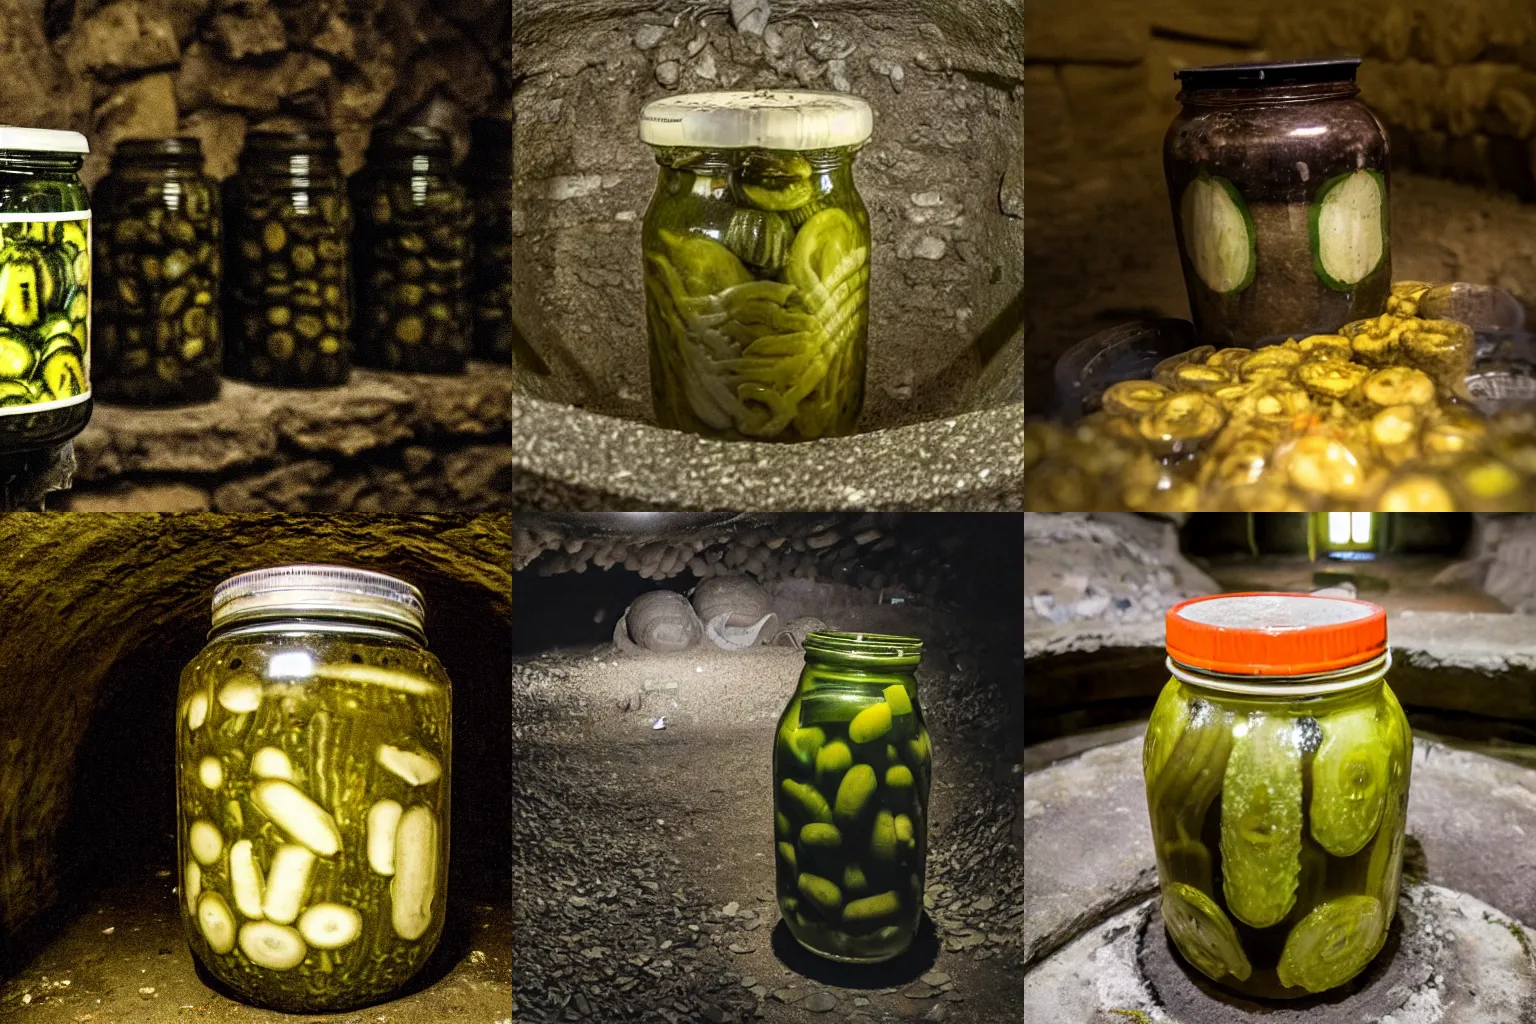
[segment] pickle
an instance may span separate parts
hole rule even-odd
[[[1143,416],[1139,424],[1139,432],[1155,452],[1163,454],[1178,454],[1196,450],[1214,436],[1226,420],[1226,414],[1217,402],[1202,392],[1178,392],[1161,401],[1154,409]]]
[[[1311,992],[1322,992],[1345,983],[1359,973],[1379,951],[1386,938],[1385,918],[1380,900],[1373,896],[1350,895],[1321,904],[1296,926],[1287,937],[1276,972],[1281,983],[1289,987],[1299,987]]]
[[[1187,885],[1176,882],[1163,887],[1162,912],[1165,925],[1185,957],[1202,972],[1217,981],[1230,974],[1241,982],[1251,977],[1252,967],[1242,948],[1232,923],[1216,903],[1203,893]]]
[[[1144,775],[1149,788],[1154,785],[1169,757],[1178,742],[1189,719],[1189,706],[1188,697],[1181,684],[1175,679],[1171,679],[1162,691],[1152,713],[1145,736],[1143,750]]]
[[[1218,366],[1187,363],[1174,369],[1172,375],[1175,391],[1187,391],[1214,392],[1233,383],[1235,378],[1229,371]]]
[[[1320,399],[1331,400],[1340,400],[1350,397],[1370,374],[1369,369],[1351,361],[1332,359],[1317,359],[1297,367],[1297,378],[1309,392]]]
[[[1392,284],[1386,307],[1387,312],[1399,316],[1416,316],[1418,311],[1418,303],[1422,296],[1434,286],[1430,283],[1417,281],[1399,281]]]
[[[1170,393],[1166,387],[1153,381],[1143,380],[1130,380],[1116,383],[1105,391],[1101,400],[1103,410],[1111,415],[1137,417],[1149,411]]]
[[[1205,701],[1191,702],[1187,725],[1166,763],[1167,769],[1161,773],[1152,787],[1150,797],[1151,806],[1166,819],[1159,834],[1182,840],[1192,840],[1199,837],[1204,817],[1221,789],[1233,741],[1228,714]]]
[[[1187,364],[1200,364],[1216,352],[1214,346],[1204,345],[1163,359],[1154,367],[1152,379],[1171,391],[1175,388],[1174,374],[1178,367]]]
[[[1257,350],[1242,364],[1241,375],[1243,380],[1252,380],[1269,371],[1279,371],[1282,378],[1287,375],[1301,363],[1302,356],[1299,350],[1286,347],[1282,345],[1271,345]]]
[[[1226,904],[1236,918],[1253,927],[1266,928],[1283,920],[1294,904],[1300,866],[1303,788],[1301,754],[1295,742],[1292,721],[1283,717],[1257,714],[1232,729],[1235,735],[1222,786],[1221,847]]]
[[[1323,849],[1337,857],[1348,857],[1362,850],[1379,828],[1387,792],[1390,744],[1374,708],[1360,708],[1327,715],[1318,720],[1324,737],[1312,761],[1312,800],[1309,810],[1312,836]]]

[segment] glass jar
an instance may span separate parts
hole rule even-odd
[[[94,254],[98,265],[109,270],[111,282],[98,303],[99,382],[102,395],[110,400],[150,405],[213,400],[220,392],[222,336],[219,302],[222,267],[222,225],[218,186],[204,172],[200,140],[189,137],[152,140],[125,140],[116,145],[111,172],[97,184],[98,228],[94,235]]]
[[[0,126],[0,455],[24,452],[70,439],[87,425],[92,411],[90,376],[90,211],[87,193],[77,174],[88,147],[85,137],[77,132]]]
[[[1191,311],[1200,341],[1217,347],[1248,346],[1268,335],[1332,334],[1344,323],[1383,313],[1390,289],[1390,243],[1388,201],[1388,138],[1379,120],[1356,98],[1358,57],[1284,63],[1223,65],[1180,70],[1182,109],[1164,137],[1164,165]]]
[[[262,384],[302,387],[336,386],[348,380],[351,364],[351,309],[349,253],[352,216],[333,134],[319,130],[291,132],[249,132],[236,174],[228,181],[225,207],[229,240],[229,312],[225,368],[231,375]]]
[[[384,369],[445,374],[462,373],[472,344],[467,292],[470,213],[465,187],[452,176],[450,142],[444,133],[428,126],[382,127],[372,134],[367,165],[357,178],[354,207],[359,221],[358,280],[364,284],[370,304],[360,323],[359,352],[362,361]]]
[[[1385,676],[1389,664],[1384,611],[1366,602],[1293,594],[1230,594],[1192,599],[1174,606],[1167,614],[1168,663],[1173,675],[1157,702],[1144,741],[1144,769],[1166,928],[1185,959],[1208,977],[1245,996],[1299,998],[1342,986],[1365,968],[1382,948],[1397,906],[1411,765],[1411,731]]]
[[[504,363],[512,362],[511,282],[512,250],[512,118],[487,117],[472,119],[467,174],[474,213],[474,276],[471,298],[474,320],[474,352],[479,358]]]
[[[872,115],[867,102],[844,94],[766,91],[692,94],[651,102],[642,113],[641,139],[653,147],[660,171],[642,230],[652,393],[657,422],[666,427],[724,439],[798,441],[853,433],[862,407],[865,375],[870,249],[869,217],[853,182],[853,158],[872,133]]]
[[[796,691],[780,719],[774,753],[775,824],[778,904],[787,927],[799,944],[824,957],[842,962],[873,963],[899,956],[912,942],[922,916],[931,749],[916,691],[914,672],[921,655],[921,640],[871,634],[817,632],[805,639],[805,665]]]
[[[425,647],[425,605],[417,588],[381,573],[330,566],[297,565],[248,572],[228,579],[215,590],[210,641],[182,672],[177,707],[178,841],[182,921],[193,953],[209,973],[249,1002],[288,1012],[331,1012],[380,1002],[410,979],[430,956],[443,928],[447,880],[451,704],[450,683],[438,661]]]

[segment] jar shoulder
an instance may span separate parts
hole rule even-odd
[[[307,656],[307,664],[300,657],[276,668],[285,676],[309,666],[342,665],[369,666],[423,679],[444,692],[451,692],[451,681],[439,658],[425,646],[403,639],[336,632],[285,632],[236,635],[211,639],[182,670],[181,687],[184,693],[228,676],[251,673],[261,676],[274,671],[273,658]]]

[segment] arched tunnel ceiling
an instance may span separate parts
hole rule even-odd
[[[367,516],[48,514],[15,513],[0,517],[0,621],[5,632],[0,647],[0,937],[22,926],[48,906],[58,890],[60,829],[70,814],[73,766],[104,686],[121,658],[145,664],[144,651],[206,631],[212,586],[237,571],[290,562],[335,562],[390,571],[419,585],[427,597],[434,649],[453,673],[453,663],[470,664],[482,653],[508,649],[478,630],[504,628],[510,636],[510,516]],[[128,681],[132,687],[174,686],[182,665],[166,664],[158,677]],[[159,742],[170,756],[170,722],[163,737],[145,736],[146,748]]]

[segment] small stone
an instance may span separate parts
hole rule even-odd
[[[938,987],[950,982],[951,978],[948,973],[940,971],[930,971],[925,973],[921,977],[921,981],[931,986]]]
[[[773,997],[782,1003],[791,1004],[805,998],[806,994],[804,991],[791,987],[787,987],[772,991]]]
[[[742,978],[740,983],[742,987],[750,989],[755,987],[759,983],[755,976],[747,976]]]
[[[915,999],[924,999],[931,998],[936,994],[936,990],[931,986],[920,981],[909,984],[906,988],[901,990],[903,995],[908,998]]]
[[[913,255],[918,258],[933,261],[941,260],[947,252],[947,245],[944,240],[933,236],[923,236],[913,247]]]
[[[575,908],[584,908],[588,905],[588,901],[585,898],[577,896],[572,896],[567,901],[569,905]]]
[[[854,1006],[858,1008],[866,1007],[871,1005],[870,999],[860,996],[853,999]]]
[[[680,75],[680,63],[675,60],[668,60],[660,63],[656,66],[654,74],[659,84],[668,87],[674,86],[678,83]]]
[[[592,1012],[590,1004],[583,994],[577,993],[574,999],[574,1003],[578,1012],[585,1016],[589,1016]]]
[[[154,996],[156,991],[154,987],[150,986],[145,986],[138,989],[139,994],[143,998],[148,999]]]
[[[983,897],[972,902],[972,909],[976,911],[989,911],[993,909],[995,905],[995,901],[990,897]]]
[[[803,1008],[814,1013],[824,1013],[836,1008],[839,1002],[831,993],[824,991],[818,991],[805,1000]]]
[[[725,906],[721,911],[722,915],[728,918],[736,916],[740,908],[738,901],[732,901]]]
[[[720,1007],[713,1004],[705,1004],[701,1012],[704,1018],[712,1024],[723,1024],[726,1019],[725,1013]]]
[[[649,51],[658,45],[665,38],[667,31],[666,27],[655,25],[643,25],[635,32],[634,41],[636,47],[643,51]]]
[[[754,947],[737,943],[732,943],[727,947],[731,952],[740,955],[748,954],[756,951]]]
[[[693,69],[695,74],[700,78],[708,80],[714,80],[718,73],[713,50],[706,50]]]

